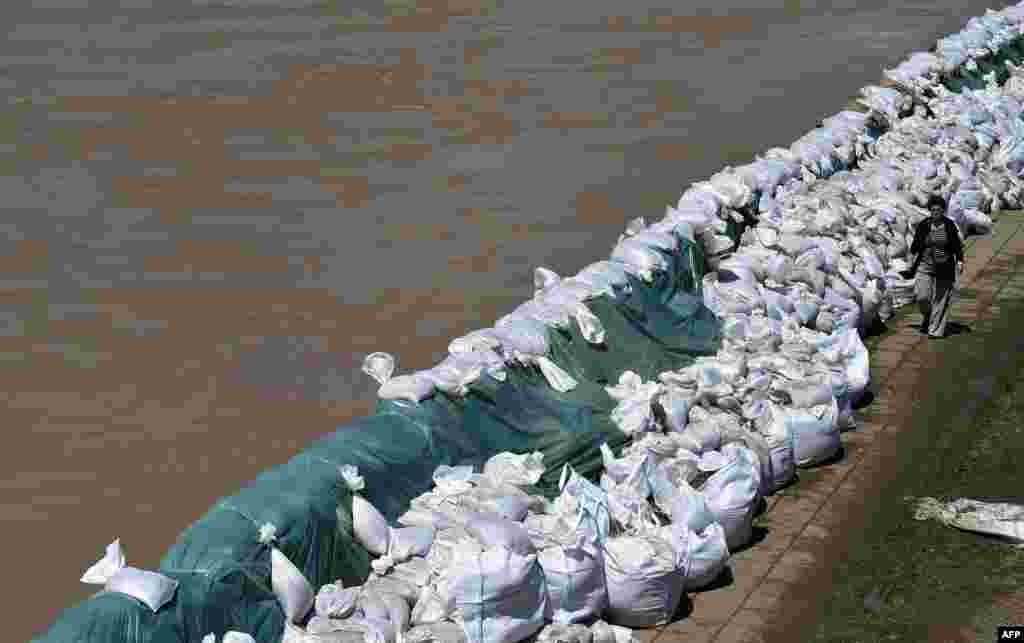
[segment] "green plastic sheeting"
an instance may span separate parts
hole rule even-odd
[[[572,375],[579,385],[564,394],[553,389],[536,366],[509,365],[504,382],[486,375],[471,385],[464,398],[437,393],[418,404],[379,400],[375,415],[358,419],[309,445],[290,461],[266,471],[239,492],[222,499],[182,533],[160,563],[160,571],[177,579],[184,570],[245,568],[255,570],[231,592],[191,578],[181,581],[184,599],[152,615],[126,595],[100,595],[68,611],[38,643],[63,641],[123,641],[127,643],[172,643],[197,641],[208,632],[234,628],[254,635],[258,642],[277,643],[283,627],[283,613],[268,591],[270,546],[260,540],[260,527],[269,523],[276,528],[274,544],[303,572],[314,588],[339,579],[349,586],[362,583],[369,572],[370,556],[352,536],[351,493],[341,482],[340,466],[356,465],[367,484],[363,494],[394,524],[413,498],[431,489],[433,473],[439,465],[481,464],[500,451],[544,453],[547,470],[533,491],[554,497],[561,468],[567,463],[583,475],[596,476],[602,467],[600,446],[606,442],[617,452],[628,438],[610,419],[616,403],[603,388],[629,369],[651,380],[664,370],[682,368],[698,355],[715,353],[721,341],[718,319],[701,303],[699,288],[706,264],[699,245],[680,238],[678,252],[662,253],[669,267],[648,284],[635,278],[617,295],[587,302],[606,330],[606,343],[598,348],[584,341],[579,329],[548,330],[549,358]],[[210,612],[233,614],[230,619],[212,622]],[[67,631],[83,632],[69,639]]]
[[[339,482],[337,467],[304,451],[288,462],[265,472],[237,494],[221,499],[198,521],[185,530],[161,561],[160,569],[202,569],[226,561],[269,567],[270,548],[259,540],[259,528],[267,522],[276,528],[275,544],[314,584],[325,584],[340,578],[349,584],[361,583],[370,567],[367,552],[353,542],[350,491]]]
[[[628,294],[621,294],[613,299],[604,297],[588,302],[588,308],[602,321],[608,339],[602,347],[588,344],[575,324],[567,330],[550,330],[548,336],[551,359],[578,380],[585,379],[604,385],[615,384],[623,371],[632,370],[646,380],[654,379],[659,373],[684,367],[692,363],[695,356],[717,353],[721,340],[719,320],[701,303],[700,282],[704,273],[704,257],[699,245],[682,242],[681,252],[665,256],[671,263],[670,270],[658,274],[650,286],[630,276]]]
[[[1010,42],[989,58],[977,61],[978,70],[971,72],[962,67],[951,73],[943,75],[941,82],[948,90],[959,93],[965,89],[979,90],[985,87],[984,76],[992,71],[996,71],[998,83],[1003,83],[1009,78],[1009,72],[1005,65],[1008,60],[1019,66],[1024,59],[1024,37],[1018,37]]]
[[[178,581],[179,585],[172,600],[155,613],[140,601],[127,595],[113,592],[101,592],[64,611],[43,635],[35,639],[32,643],[101,643],[198,643],[206,634],[213,633],[220,639],[229,629],[250,633],[259,641],[279,641],[284,628],[284,615],[269,587],[269,569],[228,564],[207,570],[163,571],[165,575]]]

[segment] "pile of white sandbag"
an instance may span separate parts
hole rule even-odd
[[[596,262],[568,279],[540,267],[535,272],[535,297],[496,324],[452,341],[446,361],[426,371],[393,378],[394,359],[381,352],[368,357],[363,369],[381,383],[380,397],[418,402],[437,392],[458,396],[482,376],[503,380],[506,364],[537,365],[553,388],[567,392],[577,383],[547,356],[546,329],[575,327],[592,344],[611,341],[585,302],[629,289],[629,275],[648,282],[668,267],[664,253],[678,252],[678,237],[701,242],[712,271],[700,284],[704,303],[723,320],[723,343],[718,353],[647,383],[628,371],[607,392],[618,403],[611,418],[633,441],[618,457],[606,448],[600,486],[565,468],[559,497],[551,503],[522,491],[544,472],[540,455],[499,454],[480,474],[467,467],[439,467],[434,490],[415,499],[394,529],[360,503],[357,536],[378,557],[369,581],[360,588],[323,587],[305,634],[352,631],[354,640],[512,643],[534,635],[546,641],[629,640],[629,628],[657,626],[671,619],[684,592],[709,585],[727,565],[730,553],[750,542],[753,518],[761,500],[795,480],[797,467],[825,463],[841,450],[840,431],[856,426],[852,407],[868,385],[868,355],[859,335],[876,319],[884,320],[913,299],[913,284],[899,275],[910,264],[909,246],[929,195],[946,197],[952,217],[964,235],[988,233],[999,210],[1024,205],[1024,71],[1014,68],[1006,85],[953,94],[939,84],[938,75],[981,59],[1024,32],[1024,9],[1016,7],[972,20],[963,32],[940,41],[936,53],[919,53],[886,74],[896,87],[864,87],[859,100],[869,112],[841,111],[786,148],[774,148],[744,167],[729,167],[687,190],[659,223],[631,222],[606,261]],[[731,222],[749,224],[737,245],[725,234]]]
[[[364,487],[357,470],[344,466],[340,474],[353,492],[353,526],[356,539],[374,555],[372,576],[360,587],[344,587],[340,581],[321,587],[315,597],[296,569],[282,570],[278,584],[288,606],[288,642],[338,641],[392,643],[409,640],[451,643],[514,643],[530,637],[630,642],[630,628],[659,626],[671,620],[685,591],[708,585],[724,568],[730,556],[726,536],[743,520],[749,533],[750,496],[760,489],[757,456],[735,443],[733,450],[723,448],[720,469],[709,477],[702,492],[691,489],[669,461],[683,458],[678,446],[664,451],[667,466],[636,467],[606,451],[608,469],[600,487],[564,467],[560,494],[552,503],[527,494],[520,488],[535,484],[544,470],[540,454],[497,454],[476,474],[470,466],[442,466],[434,473],[435,488],[413,500],[399,527],[392,527],[359,493]],[[660,489],[661,504],[653,503],[655,487]],[[652,433],[638,443],[651,444]]]

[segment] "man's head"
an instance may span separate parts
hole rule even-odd
[[[940,195],[931,195],[926,204],[926,208],[933,218],[940,218],[946,214],[946,202]]]

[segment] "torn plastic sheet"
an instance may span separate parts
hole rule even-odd
[[[914,502],[914,520],[935,520],[959,529],[995,536],[1009,540],[1019,547],[1024,547],[1024,505],[1020,504],[996,502],[986,502],[965,498],[945,502],[929,497],[922,497]]]

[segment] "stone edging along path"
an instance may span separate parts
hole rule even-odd
[[[730,582],[692,595],[687,617],[660,628],[633,632],[642,643],[747,643],[800,640],[792,627],[812,615],[813,600],[830,576],[828,551],[841,550],[840,541],[858,519],[856,505],[868,502],[902,502],[901,498],[880,494],[887,459],[900,457],[895,439],[908,424],[907,418],[923,395],[927,396],[927,376],[953,342],[961,343],[961,350],[980,349],[984,360],[984,348],[993,349],[995,330],[1007,303],[1024,298],[1024,211],[1003,212],[991,235],[969,239],[962,285],[951,309],[951,319],[972,328],[970,337],[962,335],[931,343],[914,327],[920,318],[908,305],[888,322],[888,329],[870,351],[873,388],[877,396],[870,406],[859,412],[859,428],[844,434],[844,455],[839,462],[800,472],[801,480],[769,499],[767,511],[757,522],[756,542],[732,555]],[[949,354],[943,366],[955,364],[956,356]]]

